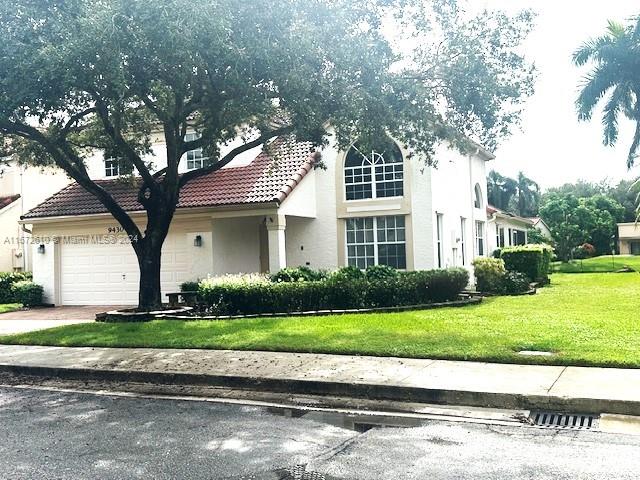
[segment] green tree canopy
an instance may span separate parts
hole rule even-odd
[[[533,20],[527,11],[512,17],[498,12],[469,15],[453,0],[254,0],[243,2],[235,0],[17,0],[0,4],[0,134],[5,154],[14,154],[27,163],[58,166],[101,201],[131,237],[139,239],[133,245],[140,266],[140,307],[151,308],[160,305],[160,252],[173,217],[181,188],[191,180],[226,166],[238,154],[286,134],[321,147],[331,136],[343,147],[356,140],[366,145],[391,133],[427,162],[435,165],[434,146],[443,140],[464,151],[472,147],[469,137],[492,149],[519,120],[521,98],[532,93],[533,71],[518,49]],[[97,149],[121,157],[138,180],[138,199],[147,213],[144,232],[105,189],[90,178],[84,160]],[[180,175],[177,167],[186,151],[202,147],[213,160],[212,165]],[[151,131],[160,131],[166,145],[167,167],[157,173],[148,159]],[[221,146],[239,137],[245,142],[221,156]],[[186,141],[187,128],[194,128],[201,137]]]

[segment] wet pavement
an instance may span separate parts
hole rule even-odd
[[[47,391],[0,386],[0,478],[23,479],[149,479],[189,478],[193,479],[265,480],[516,479],[636,479],[640,461],[637,456],[640,437],[591,431],[568,431],[546,430],[514,425],[485,425],[362,415],[346,414],[181,400],[131,397],[127,398],[71,392]]]

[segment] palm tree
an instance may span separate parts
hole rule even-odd
[[[514,179],[502,175],[493,170],[489,172],[488,179],[488,203],[501,210],[508,210],[512,197],[517,193],[517,183]]]
[[[640,144],[640,16],[627,26],[609,20],[606,35],[585,42],[574,54],[572,59],[577,66],[591,65],[591,70],[586,76],[576,103],[580,120],[590,120],[594,110],[601,100],[605,100],[602,121],[604,132],[604,145],[613,146],[618,139],[618,121],[621,114],[635,122],[636,126],[634,135],[628,155],[627,164],[629,168],[634,164]]]
[[[519,172],[517,179],[517,212],[520,216],[527,217],[537,215],[538,211],[540,196],[540,189],[538,184],[524,175],[523,172]]]

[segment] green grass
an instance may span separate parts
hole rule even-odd
[[[21,306],[20,304],[0,304],[0,314],[15,311],[22,307]]]
[[[554,272],[567,273],[583,273],[612,272],[618,270],[625,266],[629,266],[640,272],[640,256],[624,255],[617,255],[613,257],[609,255],[591,258],[583,260],[574,260],[566,263],[558,262],[553,263],[552,268]]]
[[[194,348],[314,352],[493,361],[511,363],[540,363],[640,367],[640,324],[638,317],[640,273],[613,274],[553,275],[552,285],[541,290],[534,296],[490,298],[475,306],[396,313],[343,315],[319,317],[233,320],[229,321],[159,321],[131,324],[110,324],[92,323],[67,326],[30,333],[0,337],[0,343],[72,346]],[[523,349],[551,351],[557,354],[552,357],[523,357],[515,353]]]

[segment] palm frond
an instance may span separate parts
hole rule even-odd
[[[621,23],[613,20],[607,20],[608,25],[607,30],[612,37],[618,38],[623,36],[626,34],[626,30],[625,26]]]
[[[585,42],[573,53],[572,58],[575,65],[582,66],[591,60],[602,59],[602,50],[614,44],[615,40],[611,36],[607,35],[591,39]]]
[[[594,68],[590,73],[585,76],[582,88],[576,101],[576,105],[578,112],[579,120],[589,120],[594,109],[600,100],[604,97],[608,90],[616,84],[617,79],[615,69],[613,65],[601,65]]]
[[[636,122],[636,127],[632,144],[629,151],[627,162],[627,166],[629,169],[633,167],[636,159],[638,156],[638,149],[640,145],[640,118]]]
[[[618,118],[621,111],[625,112],[627,108],[631,105],[631,94],[630,90],[626,84],[619,84],[614,89],[604,108],[603,113],[602,122],[604,129],[604,138],[603,142],[607,147],[615,144],[618,138],[619,129],[618,128]]]

